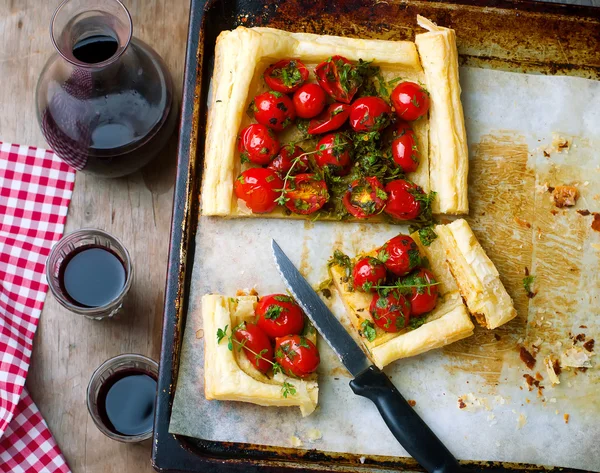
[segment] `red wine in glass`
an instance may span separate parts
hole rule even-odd
[[[144,434],[152,430],[153,426],[157,380],[154,374],[140,369],[129,368],[117,372],[105,380],[98,393],[97,403],[100,419],[109,430],[117,434],[125,436],[136,436]]]
[[[96,245],[90,245],[77,248],[64,259],[59,270],[59,279],[62,291],[72,303],[81,307],[103,307],[119,297],[124,288],[127,277],[126,270],[123,262],[116,253],[107,248]]]

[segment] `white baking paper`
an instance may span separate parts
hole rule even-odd
[[[478,327],[475,335],[454,345],[390,365],[385,369],[404,396],[416,402],[415,409],[459,459],[520,462],[600,471],[600,408],[598,356],[589,355],[593,366],[585,372],[573,370],[560,374],[561,385],[552,386],[543,365],[543,355],[559,355],[574,344],[568,335],[581,333],[600,342],[600,233],[591,230],[592,216],[579,215],[574,209],[559,210],[554,207],[546,187],[573,183],[581,194],[576,209],[600,212],[600,83],[591,80],[510,73],[483,69],[461,68],[462,95],[471,156],[469,223],[498,268],[519,312],[518,319],[492,333]],[[238,289],[254,288],[261,294],[286,291],[271,256],[270,243],[273,237],[314,286],[326,278],[326,262],[336,246],[351,255],[378,246],[407,228],[382,224],[317,223],[254,218],[231,220],[201,217],[198,229],[189,308],[169,432],[203,439],[355,453],[364,456],[407,456],[369,401],[354,395],[348,385],[350,378],[325,342],[320,339],[319,408],[313,415],[303,419],[298,408],[269,408],[235,402],[206,401],[203,395],[203,338],[217,335],[197,331],[202,328],[200,300],[204,293],[234,295]],[[518,346],[540,346],[536,367],[530,372],[519,359]],[[536,297],[527,300],[522,285],[525,266],[536,276]],[[522,375],[539,373],[541,389],[529,389]],[[568,137],[569,149],[554,151],[551,141]],[[338,317],[345,317],[340,301],[335,298],[329,303]]]

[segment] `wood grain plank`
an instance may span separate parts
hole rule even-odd
[[[128,352],[140,353],[159,360],[162,313],[176,157],[176,135],[169,145],[156,162],[130,177],[114,180],[101,179],[78,173],[68,218],[67,232],[87,226],[105,229],[123,241],[134,261],[134,282],[123,312],[114,320],[100,322],[84,319],[63,309],[52,297],[48,295],[36,337],[31,367],[27,382],[28,387],[74,472],[150,472],[150,440],[142,445],[127,445],[109,440],[98,431],[88,415],[85,400],[87,384],[94,369],[109,357]],[[47,147],[36,120],[34,104],[36,82],[46,61],[53,52],[49,34],[49,21],[58,1],[14,0],[0,3],[0,75],[3,79],[0,89],[0,140]],[[189,0],[132,0],[126,2],[134,21],[134,35],[152,45],[167,63],[176,84],[176,96],[180,98],[183,73],[189,9]]]

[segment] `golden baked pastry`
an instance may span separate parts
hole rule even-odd
[[[318,387],[316,376],[310,379],[302,379],[292,378],[280,372],[271,378],[257,370],[243,353],[238,349],[229,349],[227,340],[232,334],[232,328],[255,317],[254,311],[258,298],[254,296],[245,296],[230,298],[220,295],[205,295],[202,299],[203,326],[205,335],[205,354],[204,387],[206,400],[214,400],[247,402],[264,406],[298,406],[303,416],[307,416],[315,410],[318,400]],[[305,337],[316,344],[316,333],[312,332]],[[222,337],[216,337],[218,332]],[[285,389],[286,384],[290,389]]]
[[[487,256],[465,220],[461,219],[446,225],[436,225],[430,234],[413,233],[411,237],[417,245],[420,255],[426,257],[428,264],[427,268],[434,276],[438,296],[435,308],[418,319],[412,330],[410,324],[400,331],[391,333],[374,324],[374,319],[370,309],[375,296],[374,292],[365,292],[353,287],[353,279],[348,264],[340,263],[341,257],[332,259],[330,270],[332,281],[345,306],[346,313],[373,361],[380,368],[398,359],[416,355],[457,341],[473,334],[474,326],[470,319],[469,312],[485,327],[493,329],[507,322],[517,315],[512,300],[499,279],[496,268]],[[381,251],[375,250],[355,258],[352,264],[365,257],[381,258]],[[371,333],[365,333],[366,327],[370,328]]]
[[[455,38],[452,29],[438,28],[420,17],[420,24],[432,31],[417,35],[416,42],[372,40],[289,32],[268,28],[241,28],[222,32],[217,39],[212,85],[210,96],[202,181],[201,210],[203,215],[231,217],[311,218],[315,216],[290,212],[280,205],[270,212],[255,214],[234,194],[234,182],[243,168],[236,144],[239,132],[254,121],[245,113],[256,95],[267,90],[261,75],[269,65],[281,59],[298,58],[311,70],[320,62],[337,55],[342,56],[352,61],[371,61],[380,68],[384,81],[399,77],[403,80],[426,84],[431,96],[431,117],[424,117],[412,123],[419,154],[419,164],[417,170],[407,174],[407,178],[422,188],[424,192],[436,191],[432,206],[434,213],[448,213],[457,214],[469,212],[466,197],[466,178],[468,170],[465,135],[458,79],[458,68]],[[293,133],[284,132],[282,143],[296,139]],[[384,215],[379,213],[370,217],[369,221],[382,221]],[[337,215],[323,214],[318,219],[338,219]]]

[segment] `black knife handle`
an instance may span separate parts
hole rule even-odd
[[[430,473],[453,473],[464,472],[461,466],[450,452],[412,408],[385,374],[375,366],[372,365],[352,380],[350,386],[355,394],[368,398],[376,405],[387,426],[399,442],[416,461]]]

